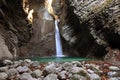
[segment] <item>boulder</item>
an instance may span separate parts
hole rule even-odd
[[[4,72],[3,72],[1,73],[0,74],[0,80],[7,80],[8,76],[9,75]]]
[[[38,69],[34,71],[30,74],[34,77],[37,78],[41,76],[42,75],[42,71]]]
[[[45,80],[58,80],[57,77],[57,75],[55,74],[51,74],[47,75],[44,79]]]

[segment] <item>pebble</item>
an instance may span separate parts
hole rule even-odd
[[[93,70],[89,69],[88,70],[87,69],[88,73],[93,74],[95,72]]]
[[[120,80],[120,77],[112,77],[114,78],[110,78],[107,80]]]
[[[38,69],[34,71],[33,71],[31,75],[36,78],[40,77],[42,75],[42,71]]]
[[[29,59],[25,59],[24,62],[30,63],[33,62]]]
[[[72,63],[66,62],[64,63],[63,64],[63,68],[68,71],[70,71],[71,70],[73,66]]]
[[[90,80],[85,77],[78,74],[73,74],[70,79],[71,80]]]
[[[5,80],[9,77],[8,76],[5,72],[1,72],[3,73],[0,73],[0,80]]]
[[[17,68],[18,72],[22,73],[25,72],[29,71],[30,69],[26,66],[22,66],[24,67],[20,66],[18,67]]]
[[[66,79],[67,78],[66,75],[67,71],[62,71],[58,74],[61,80],[62,79]]]
[[[18,78],[21,80],[34,80],[32,76],[31,77],[30,73],[24,73]]]
[[[56,68],[55,64],[51,64],[47,65],[44,69],[49,73],[53,73],[56,72],[56,70],[55,72]]]
[[[44,79],[45,80],[58,80],[57,75],[55,74],[51,74],[47,75]]]
[[[6,65],[12,65],[14,63],[10,60],[5,60],[2,62]]]
[[[8,79],[13,80],[99,80],[103,79],[102,76],[107,74],[108,75],[104,77],[104,79],[111,80],[120,80],[120,73],[119,71],[120,69],[116,66],[107,65],[107,68],[106,65],[102,65],[91,63],[93,64],[89,63],[89,64],[84,62],[84,65],[82,62],[76,61],[60,63],[50,62],[47,64],[46,63],[41,65],[40,64],[38,61],[32,61],[28,59],[26,59],[24,60],[14,61],[14,64],[8,60],[6,60],[6,62],[10,62],[11,63],[6,63],[7,65],[3,67],[0,67],[0,80],[4,80]],[[107,70],[106,72],[103,70]],[[99,73],[100,72],[102,73]]]
[[[81,62],[77,61],[72,61],[71,63],[77,67],[80,67],[82,65]]]
[[[0,67],[0,72],[7,72],[8,70],[8,66],[4,66],[6,67]]]
[[[101,80],[100,76],[96,74],[89,74],[91,80]]]
[[[114,66],[110,66],[109,69],[112,70],[120,70],[118,67]]]
[[[108,75],[110,77],[112,77],[116,75],[118,73],[116,72],[108,72],[107,76]]]
[[[18,72],[16,69],[12,68],[13,69],[9,69],[8,73],[9,77],[11,77],[19,73]]]
[[[71,70],[72,73],[78,73],[82,72],[86,73],[86,72],[83,68],[79,67],[73,67]]]
[[[31,65],[33,67],[37,67],[41,64],[37,61],[33,61]]]

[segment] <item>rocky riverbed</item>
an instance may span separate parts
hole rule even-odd
[[[120,67],[118,66],[113,65],[109,63],[101,61],[80,61],[64,62],[58,63],[56,62],[40,63],[37,61],[32,61],[28,59],[24,59],[26,60],[13,61],[9,60],[4,60],[3,63],[4,64],[3,67],[1,62],[0,73],[0,80],[120,80]]]

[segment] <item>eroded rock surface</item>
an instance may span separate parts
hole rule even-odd
[[[118,49],[119,51],[120,41],[120,5],[120,1],[118,0],[53,0],[52,6],[54,10],[54,13],[59,16],[60,21],[59,25],[61,36],[63,47],[64,54],[69,56],[90,57],[94,58],[92,57],[103,58],[105,55],[105,59],[108,59],[106,55],[113,54],[114,54],[114,52],[110,53],[107,49],[109,47],[114,50]],[[55,50],[54,29],[54,19],[52,15],[48,13],[46,9],[44,4],[44,0],[18,0],[20,1],[12,0],[14,1],[1,0],[0,3],[0,48],[1,52],[0,53],[1,57],[10,57],[10,58],[18,56],[20,57],[27,56],[25,57],[42,56],[54,56],[55,54]],[[113,56],[109,58],[114,59],[119,61],[119,59],[117,56]],[[116,54],[119,55],[119,52]],[[27,20],[30,19],[30,21]]]

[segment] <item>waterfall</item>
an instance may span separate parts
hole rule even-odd
[[[62,49],[61,38],[60,39],[60,34],[58,26],[58,20],[55,20],[55,36],[56,48],[56,57],[64,57]]]

